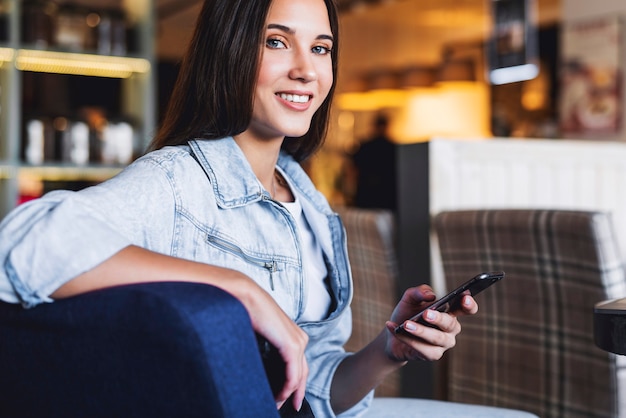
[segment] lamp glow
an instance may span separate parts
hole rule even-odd
[[[394,109],[394,117],[390,129],[394,142],[407,143],[426,141],[433,137],[454,138],[491,137],[489,92],[486,84],[473,81],[447,81],[436,83],[432,86],[398,90],[374,90],[362,93],[342,93],[336,98],[338,107],[341,111],[362,112],[370,112],[382,109]]]
[[[437,84],[432,88],[413,89],[406,106],[402,112],[393,133],[399,142],[409,143],[413,142],[426,141],[433,137],[453,138],[466,137],[478,137],[483,138],[491,136],[489,122],[489,97],[487,88],[484,84],[475,82],[442,82]]]
[[[356,111],[374,111],[381,108],[394,108],[401,107],[405,104],[406,94],[405,90],[393,89],[379,89],[361,93],[343,93],[337,97],[339,108],[343,110]]]

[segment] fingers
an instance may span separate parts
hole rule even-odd
[[[457,317],[464,315],[471,315],[478,312],[478,306],[474,299],[468,294],[462,297],[460,306],[452,312],[441,312],[431,308],[425,310],[419,323],[405,319],[413,316],[436,298],[429,286],[423,285],[407,290],[392,314],[391,319],[387,324],[389,332],[386,352],[389,358],[396,361],[418,360],[439,360],[446,351],[456,345],[456,337],[461,331],[461,325]],[[394,333],[398,323],[403,323],[404,332]]]
[[[457,310],[450,313],[455,316],[472,315],[476,314],[478,311],[478,305],[475,301],[472,296],[468,295],[463,297],[461,305],[462,310]]]
[[[436,296],[433,290],[430,286],[426,285],[421,285],[406,290],[402,297],[402,301],[414,305],[419,305],[425,302],[431,302],[435,300]]]
[[[455,315],[453,315],[432,310],[427,310],[423,318],[425,322],[432,326],[428,326],[412,321],[408,320],[404,322],[404,329],[406,333],[395,334],[395,337],[399,339],[410,348],[407,355],[404,360],[420,359],[433,361],[440,359],[447,350],[455,346],[456,342],[456,337],[461,331],[461,326]],[[388,326],[396,326],[390,321],[387,326],[392,333],[394,329]]]
[[[431,334],[432,331],[442,331],[440,332],[451,334],[455,337],[461,330],[461,326],[455,315],[444,313],[431,309],[427,309],[422,318],[427,323],[434,327],[423,327],[425,328],[424,332]],[[405,329],[408,324],[405,324]],[[413,321],[407,321],[408,323]],[[415,331],[419,331],[417,328]]]
[[[285,363],[285,382],[282,389],[276,396],[276,401],[279,408],[291,397],[291,401],[294,408],[299,411],[303,402],[305,394],[307,377],[308,377],[309,370],[304,351],[308,342],[308,335],[298,328],[293,337],[285,344],[278,349]]]
[[[303,359],[303,363],[302,367],[305,372],[299,386],[296,389],[293,395],[293,407],[298,411],[300,410],[305,396],[307,376],[308,376],[308,365],[305,358]]]
[[[286,402],[291,402],[293,407],[297,411],[299,411],[302,405],[305,396],[306,386],[306,379],[308,375],[308,366],[306,361],[296,367],[287,367],[286,374],[286,380],[281,392],[276,395],[277,408],[279,408]]]
[[[407,318],[412,316],[426,307],[429,303],[434,301],[436,297],[431,287],[427,285],[421,285],[421,286],[410,288],[404,292],[400,301],[395,307],[390,319],[395,322],[399,323]]]
[[[408,320],[405,324],[406,333],[396,334],[393,338],[400,340],[401,344],[404,348],[397,350],[393,350],[387,355],[392,359],[396,361],[410,361],[414,360],[431,361],[435,361],[440,359],[448,349],[453,347],[455,343],[455,339],[447,334],[440,331]],[[387,328],[392,334],[395,327],[394,322],[387,322]]]
[[[294,407],[300,408],[303,401],[309,369],[306,361],[305,350],[308,343],[308,335],[297,325],[293,322],[266,292],[251,281],[247,281],[252,287],[251,291],[247,293],[248,297],[242,299],[248,303],[244,304],[250,313],[253,327],[255,331],[266,339],[278,352],[285,366],[284,383],[281,390],[275,395],[275,400],[279,408],[284,404],[286,400],[292,397]]]

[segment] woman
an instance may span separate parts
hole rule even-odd
[[[230,292],[242,302],[250,314],[254,330],[274,345],[286,363],[286,381],[275,400],[280,407],[288,398],[298,410],[305,396],[318,416],[330,416],[348,411],[355,414],[367,407],[371,390],[389,373],[412,359],[437,359],[452,346],[461,327],[454,315],[431,311],[426,319],[438,329],[406,321],[407,335],[393,334],[392,329],[435,298],[428,285],[407,290],[381,334],[360,352],[350,355],[341,348],[351,332],[349,308],[351,283],[341,223],[298,164],[318,149],[325,134],[336,76],[338,34],[337,13],[332,0],[214,0],[205,2],[163,125],[152,145],[153,151],[140,158],[113,179],[80,192],[56,191],[16,209],[0,226],[0,252],[5,268],[0,274],[0,299],[28,307],[101,288],[128,283],[178,280],[211,284]],[[475,313],[478,305],[467,295],[462,313]]]

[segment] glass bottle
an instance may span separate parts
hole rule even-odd
[[[55,31],[55,44],[59,49],[79,52],[85,50],[88,44],[89,27],[87,25],[87,11],[85,8],[73,3],[67,3],[59,6],[56,20]]]
[[[50,47],[53,43],[54,22],[56,17],[57,7],[55,2],[47,0],[25,0],[22,4],[22,13],[21,17],[22,23],[21,37],[24,44],[30,47],[42,49]]]

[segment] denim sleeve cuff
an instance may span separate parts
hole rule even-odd
[[[36,223],[28,225],[28,231],[21,231],[22,237],[5,259],[5,271],[23,307],[32,307],[40,303],[51,301],[49,295],[68,281],[100,264],[124,248],[131,244],[130,240],[114,230],[102,219],[98,218],[97,211],[86,207],[76,199],[69,198],[62,201]]]
[[[344,359],[353,354],[342,352],[337,352],[329,355],[324,358],[324,364],[316,370],[316,377],[309,382],[308,384],[306,397],[315,413],[327,417],[334,417],[335,415],[331,405],[330,390],[335,371],[339,365]],[[373,390],[349,410],[339,415],[341,418],[350,417],[358,417],[368,409],[373,397],[374,392]],[[319,379],[324,375],[325,379]]]
[[[334,417],[335,415],[331,405],[330,392],[333,377],[336,370],[340,363],[348,356],[353,355],[350,353],[336,353],[331,356],[328,356],[325,360],[324,370],[317,370],[318,378],[320,372],[326,376],[328,380],[325,385],[320,386],[321,382],[317,379],[313,382],[309,382],[306,395],[307,399],[315,413],[327,417]],[[374,389],[367,395],[351,408],[338,416],[342,418],[355,417],[361,416],[369,408],[374,394]]]

